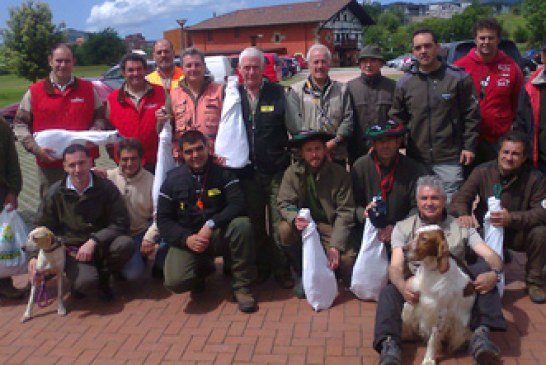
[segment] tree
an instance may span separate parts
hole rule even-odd
[[[52,22],[52,14],[48,5],[40,2],[35,3],[33,0],[28,0],[19,7],[14,7],[9,9],[10,16],[7,22],[7,29],[3,32],[6,55],[6,59],[10,70],[17,75],[34,82],[39,78],[45,77],[49,73],[48,56],[51,47],[55,44],[64,41],[64,36],[61,29],[64,25],[55,26]]]
[[[530,45],[536,46],[540,44],[546,40],[546,7],[544,4],[544,0],[525,0],[522,5],[522,13],[523,17],[527,20],[527,27],[530,32],[530,37],[529,41]]]
[[[512,36],[513,40],[517,43],[525,43],[528,41],[529,37],[529,31],[524,27],[520,25],[518,25],[514,31]]]
[[[381,13],[383,12],[381,4],[378,2],[374,2],[371,4],[363,4],[363,7],[365,11],[370,17],[373,20],[377,23],[378,18]]]
[[[91,33],[88,39],[82,44],[76,48],[76,55],[80,64],[96,65],[99,64],[110,64],[117,63],[122,56],[126,51],[125,45],[114,29],[110,28],[107,28],[97,33]]]
[[[492,8],[488,6],[483,6],[479,4],[478,0],[473,0],[471,5],[466,8],[463,13],[453,16],[450,22],[452,37],[451,35],[452,41],[459,40],[472,39],[472,28],[478,19],[489,16],[492,16],[493,12]]]

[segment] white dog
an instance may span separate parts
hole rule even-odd
[[[66,315],[66,311],[63,300],[63,294],[62,285],[65,262],[65,248],[61,243],[57,242],[53,233],[47,227],[37,227],[29,233],[27,242],[24,247],[28,251],[35,251],[39,249],[39,253],[36,268],[37,273],[44,276],[41,280],[45,280],[45,274],[55,274],[57,279],[57,294],[58,306],[57,310],[58,314],[62,316]],[[32,311],[35,298],[36,286],[33,282],[31,289],[29,300],[26,310],[20,322],[24,322],[32,318]]]
[[[426,353],[422,365],[436,365],[436,356],[442,342],[446,343],[448,352],[452,352],[458,349],[471,335],[468,325],[475,298],[474,288],[470,278],[449,255],[448,244],[441,228],[435,224],[418,229],[416,238],[410,245],[408,261],[422,261],[412,280],[412,290],[419,293],[419,302],[413,305],[406,302],[403,308],[402,317],[404,335],[415,334],[428,341]]]

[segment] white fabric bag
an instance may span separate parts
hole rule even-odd
[[[382,290],[387,285],[388,279],[388,259],[386,249],[384,243],[377,238],[378,230],[369,219],[366,219],[361,245],[358,255],[353,268],[350,290],[361,300],[370,300],[377,301]]]
[[[56,159],[62,159],[62,153],[70,144],[79,143],[85,145],[86,142],[90,142],[99,145],[105,145],[108,143],[118,142],[121,138],[117,130],[109,131],[71,131],[60,129],[50,129],[34,133],[34,138],[37,144],[41,147],[48,147],[53,149],[54,151],[51,155]]]
[[[214,150],[216,155],[225,159],[225,166],[233,168],[241,168],[249,164],[249,148],[246,130],[242,114],[241,97],[237,87],[238,83],[238,76],[229,76],[222,108],[222,112],[217,135],[216,137]]]
[[[166,178],[167,172],[176,167],[176,165],[172,153],[172,127],[170,122],[166,122],[163,127],[159,135],[159,141],[157,155],[157,159],[152,190],[153,206],[156,213],[159,194],[161,186]]]
[[[334,272],[328,266],[328,260],[321,243],[319,234],[315,223],[311,217],[310,210],[306,208],[302,208],[298,214],[310,222],[302,233],[303,257],[303,265],[302,282],[307,300],[315,311],[319,311],[331,307],[338,293],[337,284]]]
[[[493,250],[503,259],[503,251],[504,229],[503,227],[495,227],[491,224],[490,213],[502,210],[501,201],[495,197],[492,196],[487,199],[488,208],[488,212],[484,215],[484,240],[489,247]],[[503,272],[499,275],[501,276],[500,280],[497,284],[498,291],[501,298],[502,298],[505,285],[505,277]]]
[[[16,210],[8,211],[6,206],[0,214],[0,278],[8,277],[19,274],[26,273],[27,269],[27,260],[25,252],[21,250],[22,245],[26,243],[28,233],[28,229]]]

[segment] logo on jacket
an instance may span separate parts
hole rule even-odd
[[[85,102],[85,99],[80,97],[75,97],[69,100],[73,103],[81,103]]]
[[[451,94],[441,94],[441,98],[445,101],[449,101],[451,98],[452,97]]]
[[[510,71],[511,67],[511,65],[509,64],[498,64],[498,69],[502,71]]]
[[[501,78],[497,80],[497,86],[502,87],[506,87],[510,85],[510,80],[508,79]]]
[[[157,103],[153,103],[151,104],[144,104],[143,107],[144,109],[148,109],[157,108],[158,106],[158,104]]]

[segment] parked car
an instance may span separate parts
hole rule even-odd
[[[264,66],[263,75],[268,81],[276,83],[282,81],[282,61],[276,53],[264,53]],[[234,54],[227,56],[231,63],[231,64],[235,71],[235,73],[239,78],[239,83],[243,82],[238,66],[239,64],[239,55]]]
[[[223,84],[227,83],[228,77],[234,75],[234,69],[229,58],[225,56],[205,56],[205,62],[207,70],[207,74],[214,77],[214,81],[218,83]]]
[[[289,73],[289,77],[291,77],[298,73],[299,71],[299,63],[296,59],[289,57],[281,57],[281,58],[286,64],[288,68]]]
[[[293,57],[297,60],[300,65],[300,71],[308,68],[307,62],[305,59],[303,54],[301,53],[294,53]]]
[[[386,64],[388,67],[393,68],[400,70],[406,65],[410,63],[411,63],[412,54],[407,53],[399,56],[393,59],[387,61]]]
[[[522,57],[516,45],[512,40],[502,39],[499,44],[498,48],[508,55],[510,57],[518,64],[524,75],[528,75],[532,71],[536,70],[536,66],[533,62]],[[442,44],[443,52],[442,52],[448,63],[453,63],[467,54],[471,49],[475,47],[475,44],[473,40],[468,40],[462,41]]]

